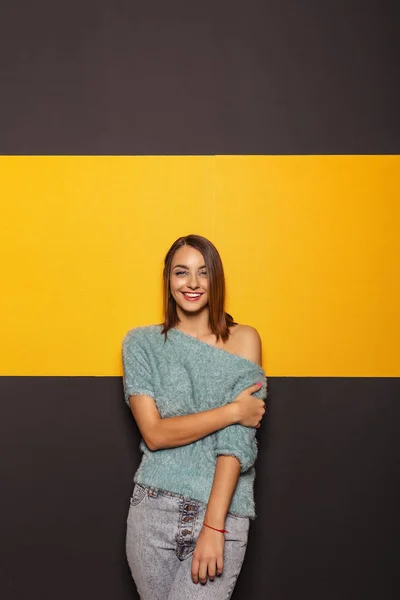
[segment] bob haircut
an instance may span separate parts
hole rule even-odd
[[[164,302],[164,320],[162,332],[167,336],[168,330],[176,326],[179,321],[176,309],[176,303],[172,296],[170,289],[170,277],[173,258],[176,251],[182,247],[187,245],[197,250],[203,255],[207,271],[208,285],[209,326],[212,332],[216,337],[218,342],[220,337],[224,342],[228,340],[230,333],[230,328],[236,324],[232,316],[225,312],[225,280],[223,266],[219,253],[213,244],[207,239],[198,235],[191,234],[178,238],[172,245],[166,255],[164,262],[163,278],[164,288],[163,296]]]

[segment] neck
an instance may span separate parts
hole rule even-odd
[[[177,311],[179,322],[176,327],[177,329],[194,336],[199,337],[211,334],[209,327],[209,311],[207,306],[199,313],[193,314],[185,312],[179,307],[177,307]]]

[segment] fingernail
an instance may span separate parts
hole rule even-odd
[[[257,382],[257,385],[262,386],[262,382]]]

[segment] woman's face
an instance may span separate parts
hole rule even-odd
[[[208,303],[208,283],[207,272],[203,255],[198,250],[186,245],[177,250],[173,257],[170,276],[170,287],[171,293],[177,304],[177,308],[179,307],[186,312],[194,313],[205,307]]]

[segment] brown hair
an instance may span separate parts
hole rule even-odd
[[[232,316],[225,312],[225,282],[223,266],[219,253],[213,244],[207,239],[198,235],[191,234],[177,239],[171,246],[166,255],[164,262],[163,278],[164,284],[164,320],[162,332],[167,335],[168,330],[176,326],[179,320],[176,309],[176,303],[172,296],[170,289],[170,276],[173,257],[177,250],[186,245],[190,246],[198,251],[203,255],[207,271],[208,281],[209,328],[216,337],[218,342],[220,336],[225,343],[229,337],[231,327],[236,324]]]

